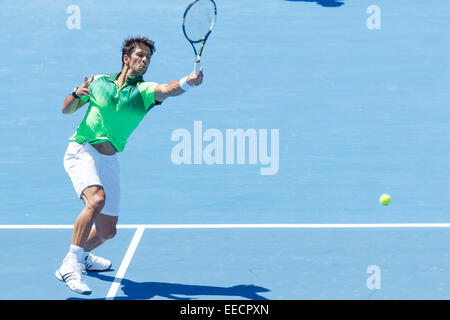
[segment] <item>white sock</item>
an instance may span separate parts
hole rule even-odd
[[[83,262],[84,260],[85,262],[85,260],[89,254],[89,252],[87,251],[83,251],[81,258]]]
[[[77,262],[81,262],[82,256],[84,249],[81,247],[75,245],[71,245],[70,248],[70,249],[66,257],[69,260]]]

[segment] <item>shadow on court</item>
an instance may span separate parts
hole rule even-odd
[[[324,7],[339,7],[343,5],[344,5],[344,3],[343,1],[331,0],[286,0],[284,1],[301,2],[315,2],[319,5],[323,6]]]
[[[225,296],[240,297],[252,300],[269,300],[257,293],[267,292],[271,291],[265,288],[253,285],[238,285],[231,287],[220,287],[210,286],[190,285],[169,283],[153,282],[137,282],[126,279],[121,280],[121,288],[125,296],[116,296],[114,300],[146,300],[158,296],[169,299],[178,300],[187,300],[200,299],[195,296]],[[113,283],[114,277],[109,276],[97,273],[89,273],[90,276]],[[78,298],[70,298],[70,300],[76,299]]]

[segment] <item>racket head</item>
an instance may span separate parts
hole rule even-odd
[[[206,41],[209,35],[212,31],[216,22],[217,14],[217,10],[215,2],[212,0],[194,0],[189,4],[184,13],[183,18],[183,32],[188,41],[192,43],[198,43]]]

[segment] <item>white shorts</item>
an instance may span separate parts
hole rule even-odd
[[[105,194],[105,204],[101,213],[112,216],[119,216],[120,192],[120,182],[119,177],[120,169],[117,154],[111,155],[106,155],[102,154],[87,142],[82,144],[72,141],[69,144],[64,157],[64,167],[70,178],[77,194],[81,198],[82,193],[88,186],[99,185],[103,187]]]

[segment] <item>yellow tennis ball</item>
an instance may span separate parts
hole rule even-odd
[[[384,194],[380,196],[379,201],[382,205],[386,205],[385,206],[389,204],[391,200],[391,198],[388,194]]]

